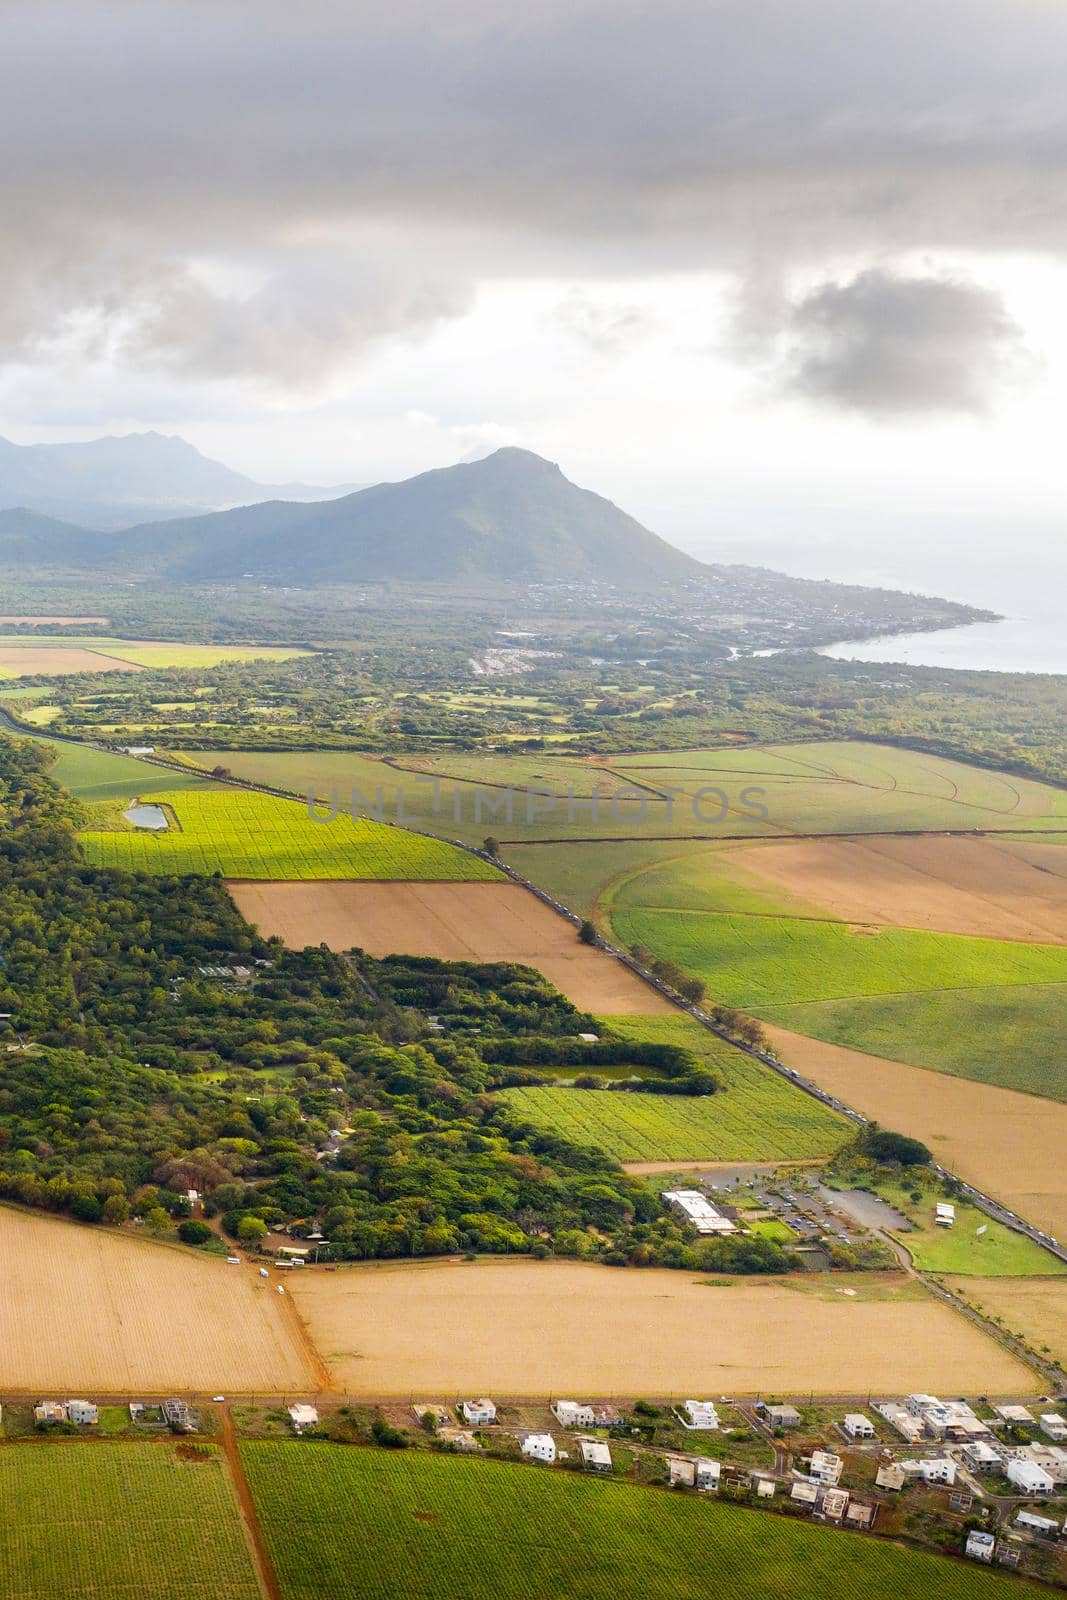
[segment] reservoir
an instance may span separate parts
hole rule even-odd
[[[134,802],[123,814],[124,818],[138,828],[156,831],[166,830],[169,826],[166,814],[162,807],[154,804],[143,804]]]

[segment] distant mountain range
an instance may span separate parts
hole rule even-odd
[[[988,616],[955,603],[792,578],[760,569],[705,564],[674,548],[608,500],[570,482],[556,465],[524,449],[502,448],[486,458],[323,499],[310,488],[263,500],[263,487],[206,458],[180,439],[145,434],[78,445],[0,448],[0,508],[13,482],[36,491],[28,503],[0,511],[0,566],[17,576],[130,578],[192,584],[250,579],[262,584],[299,586],[393,582],[458,588],[471,594],[513,584],[603,584],[636,596],[689,583],[717,610],[761,617],[826,617],[826,637],[834,637],[835,618],[865,618],[859,629],[944,626]],[[75,491],[97,495],[95,520],[80,523],[51,514],[47,508]],[[198,515],[175,515],[175,507],[208,495],[222,501],[256,490],[254,501]],[[121,507],[165,498],[170,509],[118,525]]]
[[[141,521],[154,521],[280,498],[299,502],[336,496],[354,485],[318,488],[300,484],[263,485],[207,457],[179,437],[149,432],[73,443],[18,445],[0,437],[0,508],[23,508],[96,530],[116,530]]]

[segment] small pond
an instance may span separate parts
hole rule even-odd
[[[144,804],[134,802],[123,814],[124,818],[136,827],[155,831],[166,830],[169,825],[165,811],[161,806],[153,804]]]

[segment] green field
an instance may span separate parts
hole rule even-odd
[[[794,1031],[891,1060],[901,1060],[956,1076],[1067,1102],[1067,982],[1041,985],[1014,985],[824,1001],[761,1008],[761,1016]]]
[[[853,931],[845,923],[774,917],[622,908],[613,915],[612,925],[622,944],[641,943],[706,980],[711,998],[761,1014],[768,1008],[849,997],[1067,982],[1067,947],[1037,945],[897,928]]]
[[[83,745],[55,740],[40,739],[55,756],[48,775],[77,798],[89,804],[111,801],[127,801],[152,789],[158,789],[164,781],[169,789],[211,787],[210,782],[199,773],[170,773],[148,762]]]
[[[952,1197],[957,1219],[952,1228],[942,1228],[934,1220],[935,1201],[950,1198],[940,1190],[924,1190],[920,1202],[911,1200],[911,1184],[880,1179],[871,1184],[880,1196],[908,1217],[913,1226],[895,1235],[908,1251],[915,1266],[922,1271],[984,1277],[1062,1276],[1067,1273],[1067,1266],[1031,1240],[993,1220],[960,1197]]]
[[[0,648],[42,648],[87,650],[148,668],[207,668],[226,663],[237,663],[258,660],[285,660],[312,653],[300,647],[277,646],[193,644],[69,634],[0,634]]]
[[[10,1445],[0,1450],[0,1595],[9,1600],[176,1600],[259,1600],[260,1593],[243,1532],[237,1501],[220,1456],[215,1450],[195,1461],[181,1459],[182,1447],[168,1442],[96,1444],[59,1440]]]
[[[485,880],[500,876],[492,866],[440,840],[338,814],[332,822],[313,820],[304,804],[255,793],[228,789],[206,789],[140,791],[140,797],[168,807],[174,820],[168,831],[85,831],[79,836],[88,861],[95,866],[164,874],[222,874],[227,877],[257,879]]]
[[[852,1136],[849,1123],[767,1067],[717,1038],[690,1018],[652,1018],[618,1017],[603,1020],[613,1033],[644,1041],[681,1045],[696,1052],[724,1085],[721,1091],[710,1097],[680,1097],[548,1087],[506,1090],[501,1095],[524,1119],[579,1143],[594,1144],[619,1161],[718,1160],[803,1160],[829,1156]]]
[[[734,1600],[766,1600],[862,1594],[873,1600],[990,1600],[1029,1592],[1017,1580],[874,1540],[702,1499],[548,1470],[437,1456],[289,1442],[249,1441],[240,1450],[285,1600],[348,1600],[355,1592],[369,1600],[535,1600],[563,1595],[572,1600],[619,1600],[623,1596],[676,1600],[723,1594]]]
[[[397,790],[402,788],[409,810],[426,819],[424,826],[469,840],[491,833],[505,840],[668,839],[743,837],[906,830],[1000,828],[1023,832],[1067,827],[1067,794],[1045,785],[891,747],[841,742],[606,757],[590,763],[566,754],[400,756],[388,764],[356,752],[270,752],[205,750],[186,753],[208,769],[220,762],[242,777],[304,794],[310,786],[324,799],[336,783],[345,798],[355,783],[370,797],[379,784],[390,816],[394,816]],[[475,816],[475,784],[513,787],[512,816]],[[418,782],[415,763],[440,776],[441,813],[434,819],[429,784]],[[594,841],[589,858],[604,869],[597,888],[618,874],[609,852]],[[595,783],[605,793],[594,819],[588,803],[576,804],[568,815],[567,787],[586,803]],[[631,781],[641,787],[644,798],[610,801],[610,794]],[[558,798],[550,805],[534,799],[527,811],[526,787],[551,790]],[[758,789],[768,817],[761,821],[741,791]],[[719,788],[726,794],[725,809],[713,794],[698,798],[698,790]],[[541,851],[529,854],[530,865],[541,859]],[[665,789],[680,791],[672,801]]]

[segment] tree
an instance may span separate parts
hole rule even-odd
[[[499,857],[500,853],[500,842],[495,836],[487,836],[483,842],[483,849],[489,855],[495,858]]]
[[[103,1209],[94,1195],[86,1193],[79,1193],[72,1198],[69,1207],[71,1213],[80,1220],[93,1223],[102,1221]]]
[[[172,1225],[170,1216],[163,1207],[157,1206],[148,1210],[143,1216],[143,1222],[150,1232],[161,1236],[170,1232]]]
[[[130,1206],[126,1199],[118,1194],[112,1194],[105,1200],[103,1208],[103,1220],[110,1225],[121,1225],[128,1220],[130,1213]]]
[[[191,1219],[180,1222],[178,1229],[178,1235],[182,1242],[195,1246],[199,1246],[208,1242],[215,1237],[213,1230],[206,1224],[200,1221]]]
[[[598,944],[598,935],[595,926],[591,920],[586,919],[581,922],[578,935],[579,939],[582,943],[590,946],[594,946]]]
[[[893,1132],[873,1127],[862,1135],[859,1142],[862,1152],[875,1161],[908,1166],[927,1164],[932,1160],[932,1155],[926,1146],[916,1139]]]
[[[243,1243],[252,1244],[257,1243],[267,1236],[268,1230],[266,1223],[259,1217],[252,1214],[246,1214],[239,1219],[235,1234]]]

